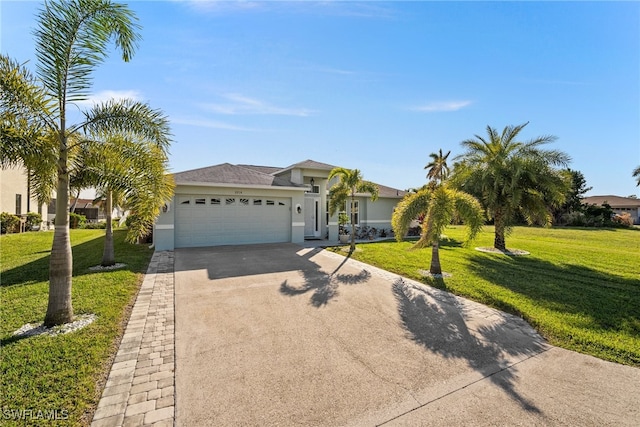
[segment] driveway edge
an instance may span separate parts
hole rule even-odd
[[[152,257],[136,300],[92,422],[90,427],[136,425],[173,426],[175,421],[175,366],[174,253],[170,251],[156,251]]]

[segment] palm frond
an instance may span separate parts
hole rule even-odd
[[[397,204],[392,216],[392,226],[396,238],[399,242],[405,237],[412,221],[418,218],[421,213],[427,212],[431,199],[431,192],[425,188],[415,193],[409,193]]]
[[[66,103],[86,99],[92,84],[91,74],[99,64],[103,62],[108,53],[107,44],[113,39],[117,48],[121,50],[123,61],[129,61],[135,50],[140,37],[136,30],[140,28],[133,13],[127,6],[114,3],[108,0],[71,0],[67,1],[46,1],[40,11],[37,27],[34,33],[36,40],[36,55],[39,62],[38,73],[49,93],[59,101],[61,111],[65,110]]]
[[[161,110],[153,109],[147,104],[128,99],[123,100],[112,100],[98,104],[85,113],[85,121],[69,131],[83,128],[86,133],[98,138],[112,133],[129,134],[153,142],[167,151],[171,143],[171,137],[169,121]]]

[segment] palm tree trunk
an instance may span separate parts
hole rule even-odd
[[[77,206],[79,199],[80,191],[81,191],[79,187],[76,191],[74,201],[72,205],[71,206],[70,212],[76,213],[75,212],[75,210]]]
[[[114,244],[112,228],[112,191],[107,189],[105,205],[106,223],[106,231],[105,236],[103,256],[101,265],[106,267],[107,266],[111,266],[115,264],[115,259]]]
[[[442,272],[439,255],[439,244],[437,240],[436,242],[432,244],[432,255],[430,269],[430,273],[433,274],[442,274]]]
[[[58,179],[56,201],[56,211],[54,235],[50,258],[50,272],[48,306],[44,322],[45,326],[49,327],[71,322],[73,318],[73,312],[71,295],[72,285],[72,254],[70,241],[68,204],[69,200],[69,177],[67,167],[67,159],[66,138],[61,137],[60,155],[58,161]]]
[[[506,251],[505,230],[505,220],[504,215],[501,209],[498,209],[495,211],[494,218],[495,233],[494,238],[494,248],[502,251]]]

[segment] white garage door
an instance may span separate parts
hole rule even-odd
[[[175,247],[187,247],[289,242],[291,238],[291,200],[286,198],[233,196],[181,196],[177,195],[175,218]]]

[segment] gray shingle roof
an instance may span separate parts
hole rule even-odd
[[[291,165],[281,170],[287,170],[297,168],[312,169],[327,170],[329,171],[335,168],[335,166],[307,159],[307,160]]]
[[[242,166],[225,163],[223,164],[181,172],[173,174],[176,184],[200,183],[223,184],[255,185],[270,186],[283,186],[294,187],[298,186],[288,180],[250,168]]]
[[[392,198],[396,197],[401,198],[407,193],[405,191],[393,188],[378,184],[375,185],[378,185],[379,193],[379,197],[385,197]]]
[[[237,165],[243,167],[250,169],[256,170],[256,171],[268,174],[275,174],[284,168],[278,167],[253,165],[251,165],[239,164],[241,165]]]
[[[176,184],[202,183],[221,184],[231,184],[246,185],[299,187],[306,188],[306,186],[295,184],[278,174],[282,172],[296,168],[323,170],[331,171],[335,166],[311,160],[305,160],[283,169],[278,167],[250,165],[233,165],[228,163],[180,172],[173,174]],[[379,197],[398,198],[402,198],[407,192],[378,184],[379,191]]]

